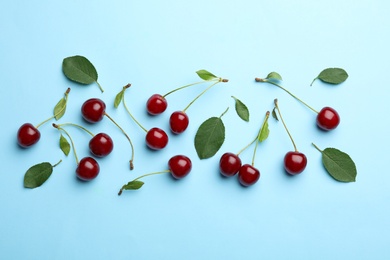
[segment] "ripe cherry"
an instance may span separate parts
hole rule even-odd
[[[307,159],[305,155],[305,154],[299,152],[293,151],[287,152],[284,158],[284,167],[287,173],[291,175],[295,175],[301,173],[306,167],[307,163]]]
[[[101,121],[103,118],[105,114],[106,105],[105,104],[101,99],[95,98],[91,98],[84,102],[81,109],[82,115],[85,120],[91,123],[95,123]]]
[[[168,137],[164,130],[163,130],[159,128],[156,127],[152,128],[148,131],[147,132],[145,140],[148,147],[154,150],[160,150],[164,148],[168,143]]]
[[[78,178],[84,181],[89,181],[95,178],[96,178],[100,171],[100,168],[98,163],[94,158],[90,157],[86,157],[82,159],[81,159],[76,170],[76,174]]]
[[[185,131],[187,128],[189,124],[189,119],[187,115],[184,111],[176,111],[171,114],[169,123],[170,125],[171,131],[176,134],[179,134]]]
[[[104,157],[111,153],[113,149],[113,141],[110,136],[104,133],[98,133],[98,134],[91,138],[90,142],[89,143],[89,148],[92,154],[98,157]]]
[[[40,131],[30,123],[24,123],[19,129],[17,133],[17,140],[19,145],[24,148],[30,147],[32,145],[38,142],[41,136]]]
[[[171,158],[168,163],[169,169],[171,173],[171,174],[174,178],[179,179],[183,178],[188,175],[191,170],[192,166],[192,162],[191,161],[187,156],[181,155],[176,155]]]
[[[334,129],[339,125],[340,121],[340,117],[336,110],[330,107],[325,107],[321,109],[317,116],[317,124],[321,129],[326,130],[330,130]]]
[[[241,185],[246,186],[250,186],[254,184],[258,181],[260,177],[260,173],[258,169],[257,169],[253,166],[248,164],[244,164],[240,169],[238,175],[239,181]]]
[[[225,153],[221,156],[219,164],[220,173],[224,176],[229,177],[235,175],[240,169],[242,165],[241,160],[238,155],[237,155],[233,153]]]
[[[151,115],[157,115],[162,113],[166,110],[167,106],[168,106],[167,101],[162,95],[158,94],[153,94],[147,101],[146,105],[147,109],[147,112]]]

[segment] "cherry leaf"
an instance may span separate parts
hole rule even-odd
[[[322,81],[326,83],[332,84],[334,85],[339,84],[343,82],[348,78],[348,74],[347,73],[344,69],[340,68],[327,68],[320,72],[320,73],[312,82],[310,86],[312,86],[312,85],[316,79],[320,79]]]
[[[61,134],[59,142],[60,147],[63,152],[67,157],[70,151],[70,145],[66,138]]]
[[[259,142],[262,142],[268,138],[270,132],[268,122],[268,117],[265,122],[264,122],[259,135],[259,139],[258,137]]]
[[[272,117],[278,121],[279,121],[277,114],[275,110],[276,110],[276,107],[274,107],[274,109],[272,111]]]
[[[122,101],[123,100],[124,92],[126,90],[122,89],[116,96],[114,102],[114,107],[117,108]]]
[[[282,78],[280,74],[276,72],[272,72],[268,74],[266,78],[266,79],[281,80],[282,80]]]
[[[248,122],[249,120],[249,111],[246,105],[241,101],[237,98],[233,96],[232,97],[235,101],[235,109],[239,117],[243,120]]]
[[[24,176],[24,187],[27,188],[35,188],[41,186],[51,175],[53,170],[53,166],[50,163],[46,162],[42,162],[44,163],[37,164],[29,168],[26,172]]]
[[[217,78],[218,77],[206,70],[199,70],[197,71],[196,72],[200,78],[207,81],[212,80]]]
[[[132,181],[131,181],[126,184],[122,187],[122,190],[137,190],[141,188],[144,184],[144,182],[136,180]]]

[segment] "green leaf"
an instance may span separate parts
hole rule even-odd
[[[240,101],[240,100],[233,96],[232,97],[235,101],[235,108],[238,115],[241,119],[248,122],[249,120],[249,111],[246,105]]]
[[[129,182],[121,188],[123,189],[121,190],[137,190],[141,188],[144,184],[144,182],[140,181],[131,181]]]
[[[281,80],[282,80],[282,79],[281,75],[276,72],[272,72],[268,74],[266,78],[266,79]]]
[[[58,120],[65,114],[67,101],[66,100],[65,98],[62,98],[56,105],[53,112],[55,119]]]
[[[196,151],[200,159],[206,159],[211,157],[215,155],[222,145],[225,139],[225,128],[222,119],[217,117],[211,117],[202,123],[197,131],[194,142]]]
[[[61,149],[66,156],[68,156],[68,155],[70,151],[70,145],[66,138],[61,134],[59,144]]]
[[[114,103],[114,107],[117,108],[121,102],[123,98],[125,89],[123,89],[116,95]]]
[[[24,187],[27,188],[35,188],[41,186],[51,175],[53,170],[53,166],[49,163],[48,162],[44,162],[33,166],[29,168],[25,174],[24,179]]]
[[[312,85],[316,79],[320,79],[322,81],[326,83],[333,84],[339,84],[343,82],[348,78],[348,74],[347,73],[344,69],[340,68],[327,68],[320,72],[320,73],[313,81],[310,86],[312,86]]]
[[[208,80],[212,80],[217,78],[218,77],[206,70],[200,70],[196,71],[196,72],[201,79],[208,81]]]
[[[258,137],[259,142],[262,142],[268,138],[270,130],[269,129],[268,122],[268,118],[267,118],[263,125],[259,135],[259,139]]]
[[[274,107],[272,111],[272,117],[278,121],[279,121],[277,114],[275,110],[276,110],[276,107]]]

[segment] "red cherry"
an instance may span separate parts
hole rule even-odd
[[[84,102],[81,109],[82,115],[85,120],[91,123],[95,123],[101,121],[103,118],[105,114],[106,105],[103,101],[97,98],[91,98]]]
[[[96,178],[99,173],[100,169],[99,165],[96,160],[91,157],[86,157],[82,159],[81,159],[76,170],[76,174],[78,178],[84,181],[89,181],[95,178]]]
[[[174,178],[179,179],[183,178],[188,175],[191,170],[192,166],[192,164],[191,160],[187,157],[183,155],[176,155],[171,158],[168,163],[169,169],[171,173]]]
[[[24,148],[30,147],[32,145],[38,142],[40,138],[41,135],[39,130],[31,124],[29,123],[24,123],[19,129],[17,133],[17,140],[19,145]]]
[[[176,111],[171,114],[169,123],[170,125],[171,131],[176,134],[179,134],[185,131],[187,128],[189,124],[189,119],[186,113],[182,111]]]
[[[159,150],[164,148],[168,143],[168,137],[164,130],[163,130],[159,128],[155,127],[156,128],[152,128],[147,132],[146,137],[146,143],[148,147],[154,150]]]
[[[260,177],[260,173],[258,169],[257,169],[251,165],[247,164],[244,164],[240,169],[238,174],[239,180],[240,183],[244,186],[250,186],[254,184],[258,181]]]
[[[148,99],[146,104],[147,110],[148,113],[152,115],[157,115],[162,113],[166,110],[168,103],[167,105],[167,100],[162,96],[159,94],[154,94]]]
[[[336,110],[330,107],[325,107],[321,109],[317,116],[317,124],[321,129],[326,130],[330,130],[334,129],[339,125],[340,121],[340,117]]]
[[[222,175],[228,177],[235,175],[240,169],[242,164],[241,161],[241,160],[236,154],[230,153],[226,153],[222,155],[219,164],[219,168]]]
[[[301,173],[306,167],[307,163],[307,159],[305,155],[303,153],[290,151],[285,155],[284,160],[284,167],[288,174],[295,175]]]
[[[110,136],[104,133],[99,133],[92,138],[89,143],[89,147],[92,154],[98,157],[104,157],[111,153],[113,149],[113,142]]]

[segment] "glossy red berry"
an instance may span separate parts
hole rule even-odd
[[[330,107],[325,107],[321,109],[317,116],[317,124],[321,129],[326,130],[330,130],[334,129],[339,125],[340,121],[340,117],[336,110]]]
[[[147,112],[151,115],[157,115],[162,113],[166,110],[168,103],[167,105],[167,100],[162,96],[159,94],[154,94],[148,99],[146,104]]]
[[[95,123],[101,121],[103,118],[105,114],[106,105],[105,104],[101,99],[95,98],[91,98],[84,102],[81,109],[82,115],[85,120],[91,123]]]
[[[219,164],[220,173],[224,176],[229,177],[235,175],[240,169],[242,165],[241,160],[236,154],[230,153],[226,153],[221,156]]]
[[[111,153],[113,149],[113,141],[110,136],[104,133],[99,133],[92,138],[89,143],[89,147],[92,154],[98,157],[104,157]]]
[[[285,155],[284,160],[284,167],[287,173],[291,175],[295,175],[300,173],[305,169],[307,164],[307,160],[306,156],[302,153],[294,151],[295,152],[291,151]]]
[[[147,132],[146,137],[146,143],[148,147],[154,150],[160,150],[164,148],[168,143],[168,137],[164,130],[163,130],[159,128],[155,127],[156,128],[152,128]]]
[[[91,157],[86,157],[82,159],[81,159],[78,166],[76,170],[76,174],[78,178],[84,181],[89,181],[95,178],[96,178],[99,173],[100,169],[99,165],[95,159]]]
[[[250,186],[254,184],[258,181],[260,177],[260,173],[258,169],[257,169],[251,165],[247,164],[244,164],[240,169],[238,175],[239,182],[244,186]]]
[[[183,178],[188,175],[191,170],[192,166],[192,162],[191,161],[187,156],[181,155],[176,155],[171,158],[168,163],[169,169],[171,173],[174,178],[179,179]]]
[[[31,124],[29,123],[24,123],[19,129],[17,133],[17,139],[18,143],[21,147],[26,148],[31,146],[39,141],[41,135],[39,130]]]
[[[187,128],[189,124],[189,119],[186,113],[182,111],[176,111],[171,114],[169,123],[170,125],[171,131],[176,134],[179,134],[185,131]]]

